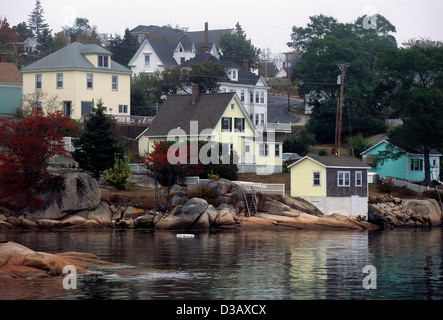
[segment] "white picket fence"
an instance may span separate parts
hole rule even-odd
[[[285,184],[270,184],[250,182],[240,181],[232,181],[241,187],[246,191],[253,191],[262,193],[267,194],[278,194],[285,195]],[[192,186],[201,184],[205,184],[211,181],[210,179],[201,179],[197,176],[187,176],[183,182],[188,186]]]

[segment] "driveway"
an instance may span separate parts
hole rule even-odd
[[[286,111],[288,107],[288,97],[272,96],[268,95],[268,122],[273,123],[277,122],[284,123],[296,123],[300,121],[299,117],[292,114],[287,113]],[[303,103],[303,100],[294,99],[290,99],[290,107]]]

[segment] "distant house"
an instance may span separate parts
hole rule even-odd
[[[173,95],[168,96],[162,107],[150,126],[138,138],[140,155],[152,151],[154,142],[170,140],[193,139],[223,143],[230,152],[235,152],[239,157],[239,164],[240,172],[270,173],[281,172],[282,164],[282,143],[274,140],[264,141],[255,128],[240,98],[235,92],[225,93],[198,93],[198,88],[194,86],[191,94]]]
[[[96,44],[83,44],[79,42],[73,42],[67,46],[27,66],[22,68],[23,80],[23,95],[40,90],[51,96],[56,96],[62,104],[64,115],[78,120],[84,115],[90,113],[93,105],[101,98],[108,114],[123,115],[130,115],[130,87],[131,71],[111,59],[112,53]]]
[[[218,59],[210,53],[200,52],[193,58],[183,63],[181,67],[191,70],[193,65],[207,61],[219,62],[226,69],[226,74],[218,78],[218,83],[220,87],[220,92],[236,92],[239,96],[251,119],[255,126],[260,130],[267,129],[267,117],[268,91],[270,88],[263,77],[248,70],[248,60],[244,60],[242,65],[237,64],[232,62]],[[290,132],[291,130],[290,126],[283,130],[283,123],[281,127],[275,126],[272,128],[276,131],[285,131]]]
[[[140,41],[140,46],[128,64],[134,74],[143,74],[152,75],[157,71],[161,72],[168,68],[178,66],[195,57],[197,53],[202,51],[207,52],[219,59],[219,40],[221,35],[232,33],[234,29],[209,30],[208,23],[205,23],[205,30],[192,32],[177,32],[170,28],[154,26],[139,26],[130,31]]]
[[[1,55],[0,66],[0,114],[8,114],[12,113],[15,109],[21,107],[22,101],[22,93],[23,79],[22,75],[14,63],[8,63],[6,60],[6,55]]]
[[[325,214],[339,213],[349,216],[362,216],[367,218],[368,208],[368,181],[367,174],[369,167],[359,160],[353,157],[313,156],[306,156],[288,166],[291,176],[291,197],[300,197],[313,204]]]
[[[385,179],[390,177],[408,180],[409,181],[421,181],[425,180],[424,157],[423,152],[417,149],[405,150],[403,155],[398,160],[387,160],[382,163],[376,159],[380,151],[384,151],[391,144],[388,140],[383,140],[361,153],[363,162],[371,166],[369,172],[374,172],[380,177]],[[430,156],[431,180],[439,180],[441,152],[431,149]],[[393,147],[399,149],[399,148],[395,146]]]

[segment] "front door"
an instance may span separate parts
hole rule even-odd
[[[352,195],[351,198],[351,214],[352,216],[356,216],[360,215],[360,205],[359,196],[357,195]]]

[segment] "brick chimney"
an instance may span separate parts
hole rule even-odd
[[[1,59],[0,57],[0,62],[2,63],[6,63],[7,61],[7,55],[4,53],[0,53]]]
[[[150,38],[151,34],[152,33],[148,32],[145,34],[145,38],[148,39]]]
[[[249,61],[248,59],[244,59],[243,61],[242,59],[242,63],[243,67],[247,70],[249,70]]]
[[[75,34],[71,34],[70,38],[70,42],[72,43],[77,42],[77,35]]]
[[[193,84],[195,85],[192,85],[192,104],[195,104],[197,101],[199,93],[199,86],[197,84]]]

